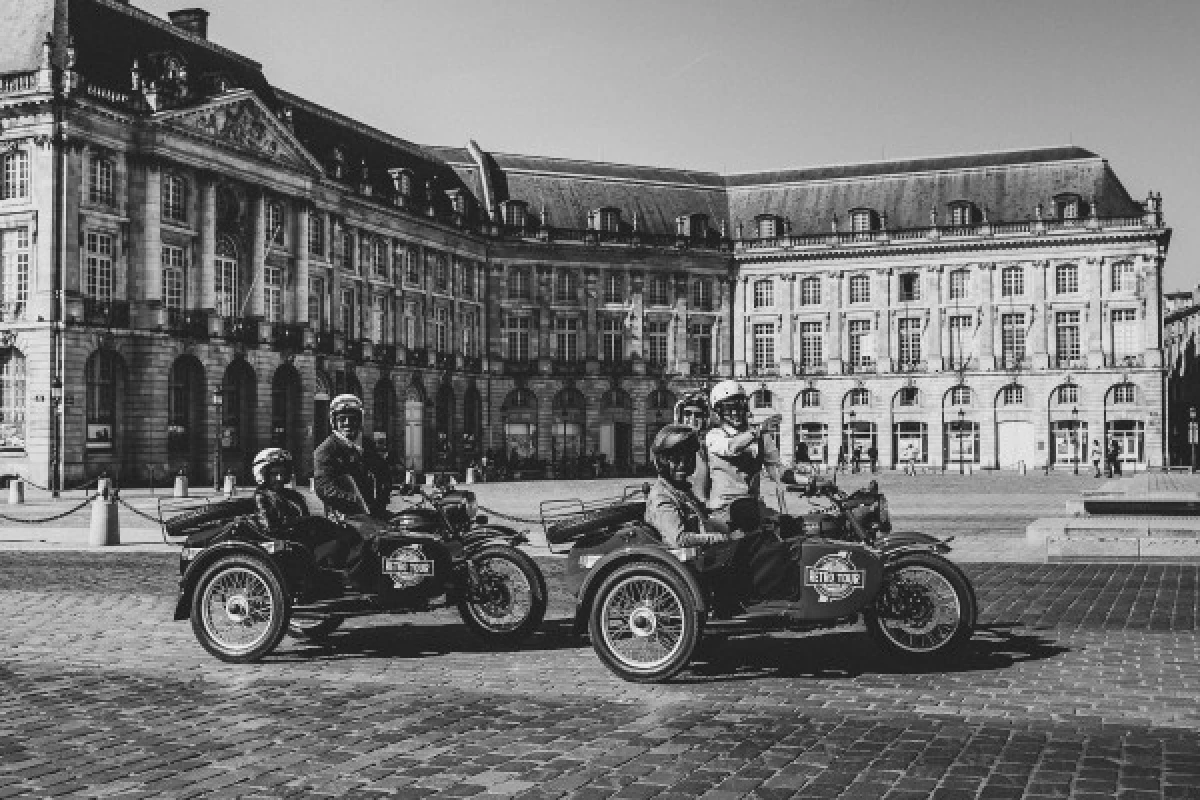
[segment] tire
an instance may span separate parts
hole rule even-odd
[[[312,641],[319,641],[326,638],[341,627],[344,621],[342,617],[310,613],[298,615],[294,613],[290,616],[287,626],[286,633],[293,638]]]
[[[207,569],[197,583],[192,596],[191,621],[194,633],[203,648],[220,660],[232,663],[245,663],[257,661],[274,649],[282,639],[290,611],[290,602],[276,573],[265,561],[251,556],[231,555],[220,559]]]
[[[589,635],[594,650],[609,669],[625,680],[641,683],[666,681],[680,672],[690,662],[701,636],[702,621],[693,596],[686,583],[672,569],[653,562],[625,564],[605,578],[594,596],[589,613]]]
[[[469,557],[470,566],[467,591],[458,602],[458,609],[465,623],[474,634],[491,643],[507,646],[522,642],[540,626],[547,609],[548,595],[545,579],[539,567],[527,554],[515,548],[502,545],[489,545]]]
[[[955,565],[940,557],[927,554],[913,554],[900,557],[886,567],[882,586],[876,600],[863,614],[867,629],[881,648],[897,659],[917,665],[932,666],[942,663],[958,654],[973,635],[977,610],[976,598],[967,578]]]

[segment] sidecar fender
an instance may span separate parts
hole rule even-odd
[[[474,527],[463,535],[464,552],[468,556],[472,555],[488,545],[499,544],[515,547],[529,542],[528,536],[508,526],[489,524]]]
[[[646,544],[632,544],[612,550],[591,567],[579,588],[573,630],[576,635],[581,635],[587,630],[589,613],[597,591],[603,582],[614,570],[623,565],[636,562],[654,562],[672,571],[679,576],[692,594],[697,612],[702,614],[707,612],[706,596],[694,572],[678,556],[665,547]]]
[[[919,532],[895,532],[881,536],[877,539],[876,544],[886,558],[894,558],[906,552],[931,552],[942,555],[952,550],[947,541]]]
[[[232,539],[204,549],[190,561],[180,580],[180,590],[173,619],[177,621],[186,619],[190,616],[192,597],[196,586],[201,576],[210,565],[223,556],[232,555],[243,555],[255,558],[265,563],[276,575],[286,593],[290,593],[290,584],[286,572],[277,561],[276,556],[261,544],[255,544],[241,540]],[[273,540],[264,543],[271,547],[278,547],[279,554],[295,546],[280,540]]]

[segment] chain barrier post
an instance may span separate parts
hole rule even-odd
[[[97,478],[97,482],[96,495],[106,495],[111,491],[112,487],[111,479],[106,471]]]
[[[24,504],[24,481],[19,478],[11,478],[9,484],[8,505]]]
[[[95,547],[120,545],[119,520],[117,510],[117,498],[115,492],[110,492],[105,483],[103,491],[98,491],[92,501],[92,506],[89,533],[89,545]]]
[[[232,471],[226,473],[224,478],[223,493],[229,498],[235,497],[236,489],[236,478]]]
[[[184,498],[188,497],[188,477],[182,468],[175,478],[173,496],[177,498]]]

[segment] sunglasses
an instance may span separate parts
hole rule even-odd
[[[691,417],[703,417],[707,416],[707,412],[695,410],[683,410],[681,414],[684,418]]]

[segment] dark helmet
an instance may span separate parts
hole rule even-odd
[[[664,460],[667,456],[699,451],[700,447],[699,441],[695,430],[689,426],[678,424],[669,424],[660,429],[656,435],[651,446],[651,455],[656,471],[660,474],[664,474],[667,468]]]
[[[703,390],[690,393],[676,403],[674,419],[676,423],[685,423],[685,416],[699,416],[702,421],[706,421],[710,411],[707,394]]]
[[[364,410],[362,401],[356,396],[352,394],[342,394],[335,397],[331,402],[329,408],[329,421],[331,426],[335,426],[335,421],[337,417],[345,414],[357,414],[360,420],[363,420]]]
[[[266,470],[271,467],[276,466],[284,467],[289,474],[291,472],[293,460],[289,452],[283,448],[272,447],[261,450],[255,457],[252,464],[252,474],[256,483],[260,485],[266,483]]]

